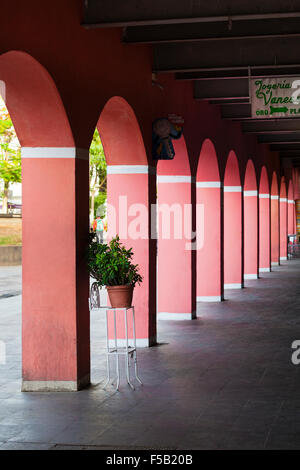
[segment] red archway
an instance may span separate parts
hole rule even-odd
[[[230,151],[225,169],[224,184],[224,288],[239,288],[243,287],[243,281],[242,254],[243,250],[242,243],[242,191],[240,175],[237,157],[234,151]]]
[[[274,171],[272,176],[271,191],[271,266],[275,266],[279,265],[279,259],[280,255],[279,246],[279,194],[278,187],[277,176]]]
[[[282,176],[280,186],[280,214],[279,218],[280,224],[280,261],[287,260],[287,242],[288,226],[287,228],[288,220],[288,213],[287,192],[286,183],[284,178]]]
[[[294,234],[295,232],[294,222],[295,218],[295,210],[294,191],[293,183],[292,179],[290,179],[288,187],[288,234]]]
[[[76,390],[88,384],[90,379],[89,330],[89,313],[86,301],[88,294],[88,276],[85,269],[84,254],[87,239],[88,215],[84,208],[88,205],[88,151],[75,148],[72,132],[59,93],[49,73],[32,57],[25,52],[13,51],[0,56],[0,78],[6,85],[6,102],[22,147],[22,175],[23,259],[22,336],[23,390]],[[87,185],[79,184],[77,174],[86,175]]]
[[[125,99],[119,96],[114,96],[107,101],[100,115],[97,125],[98,130],[101,135],[101,139],[104,149],[107,162],[108,165],[148,165],[148,162],[142,135],[138,121],[132,108]]]
[[[197,301],[220,301],[223,297],[223,274],[222,251],[221,202],[221,187],[220,176],[217,157],[214,145],[208,138],[203,143],[200,153],[197,172],[196,185],[197,219]]]
[[[259,272],[270,272],[271,260],[271,253],[270,246],[271,240],[270,235],[270,190],[268,178],[267,171],[264,165],[261,170],[259,189]]]
[[[149,166],[143,139],[138,121],[132,108],[124,98],[116,96],[109,99],[105,105],[100,115],[97,126],[101,138],[107,163],[107,192],[108,214],[108,228],[110,237],[118,234],[122,243],[128,248],[132,247],[134,254],[134,262],[139,265],[140,272],[143,277],[143,284],[135,287],[133,300],[136,310],[136,327],[137,345],[141,347],[150,346],[156,342],[156,300],[155,296],[156,262],[155,244],[151,241],[150,230],[151,203],[155,193],[155,168]],[[124,324],[120,322],[118,332],[120,339],[124,338]],[[131,329],[128,335],[132,335]]]
[[[244,279],[254,279],[258,278],[258,196],[256,175],[254,165],[252,160],[249,160],[247,164],[244,183],[244,190],[243,194],[244,198]]]
[[[188,155],[184,135],[178,140],[173,140],[175,155],[174,160],[159,160],[157,167],[157,211],[158,233],[158,275],[157,284],[158,318],[163,319],[177,320],[192,319],[196,317],[195,270],[192,262],[193,250],[191,242],[192,214],[191,206],[192,200],[192,180]],[[168,229],[164,224],[169,220],[171,225]]]

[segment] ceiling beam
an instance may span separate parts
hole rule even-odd
[[[282,67],[264,68],[258,68],[252,67],[240,69],[228,70],[224,69],[216,70],[210,70],[191,72],[181,72],[175,73],[175,80],[196,80],[200,81],[209,79],[212,80],[228,79],[231,80],[245,78],[249,77],[256,78],[279,78],[288,76],[290,77],[294,76],[296,78],[300,76],[300,65],[296,66]]]
[[[300,37],[300,17],[292,18],[286,18],[284,22],[280,19],[272,19],[235,21],[229,24],[228,20],[223,22],[180,24],[167,24],[162,27],[160,25],[152,26],[145,26],[127,27],[124,31],[123,38],[123,42],[127,43],[150,44],[189,42],[219,41],[248,38],[263,38],[267,36],[273,38]]]
[[[299,133],[300,125],[300,119],[295,118],[291,119],[263,120],[250,120],[242,122],[242,130],[247,133],[266,134],[274,134]]]
[[[88,28],[103,27],[135,26],[177,24],[208,23],[230,21],[228,22],[268,19],[283,19],[300,17],[299,4],[298,0],[286,0],[283,2],[279,0],[274,0],[266,2],[259,0],[246,1],[224,0],[221,2],[174,2],[174,0],[140,0],[137,2],[126,2],[123,0],[111,0],[107,2],[96,0],[84,0],[84,19],[83,26]]]
[[[232,98],[214,99],[210,99],[209,102],[210,104],[217,105],[234,105],[245,104],[249,104],[249,98],[247,97],[245,98]]]
[[[260,143],[277,144],[296,143],[300,144],[300,132],[296,132],[292,134],[282,134],[276,135],[270,134],[272,135],[266,134],[262,134],[258,136],[258,142]]]
[[[294,152],[298,152],[300,155],[300,144],[298,143],[287,143],[285,144],[278,143],[274,144],[271,144],[270,146],[270,150],[274,151],[285,152],[285,151],[289,152],[293,151]]]
[[[240,99],[249,99],[249,82],[248,78],[241,78],[243,79],[223,80],[212,80],[194,81],[194,97],[199,100],[207,99],[212,100],[216,99],[220,100],[227,99],[235,100]]]
[[[218,42],[211,42],[207,48],[207,44],[201,43],[154,45],[154,55],[153,72],[161,73],[174,72],[189,72],[215,70],[234,70],[247,69],[253,67],[264,69],[283,68],[299,66],[299,54],[300,38],[290,38],[286,40],[265,38],[266,39],[248,39]]]

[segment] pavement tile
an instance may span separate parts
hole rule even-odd
[[[198,303],[197,308],[197,320],[190,322],[158,321],[158,335],[159,347],[138,350],[139,371],[145,385],[133,391],[127,386],[123,375],[119,393],[111,385],[104,391],[103,386],[106,377],[104,319],[93,311],[91,317],[92,359],[92,385],[89,389],[76,393],[21,393],[21,296],[16,294],[21,285],[21,270],[17,267],[11,270],[0,266],[0,340],[7,342],[7,363],[0,366],[0,449],[82,449],[119,448],[138,449],[142,448],[197,449],[300,449],[300,368],[291,363],[291,345],[300,330],[300,259],[283,265],[259,280],[247,281],[245,289],[225,292],[227,301],[219,303]],[[8,289],[12,296],[1,297]]]

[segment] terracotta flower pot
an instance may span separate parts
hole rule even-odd
[[[111,306],[115,308],[120,307],[118,308],[129,307],[132,305],[133,287],[132,285],[120,285],[118,286],[106,286]]]

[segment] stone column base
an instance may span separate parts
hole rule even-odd
[[[27,381],[23,380],[22,385],[22,392],[57,392],[74,391],[78,391],[87,387],[90,385],[90,374],[81,379],[74,381]]]

